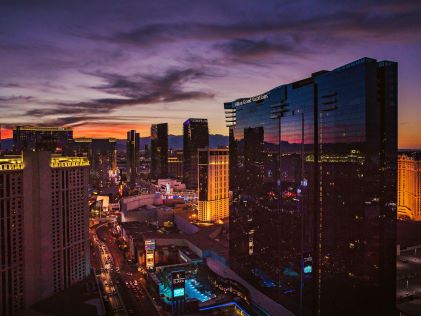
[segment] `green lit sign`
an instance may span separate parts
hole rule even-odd
[[[175,297],[180,297],[184,296],[184,288],[176,288],[175,290],[174,288],[173,295]]]

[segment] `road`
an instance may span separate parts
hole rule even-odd
[[[108,248],[105,243],[98,238],[97,233],[98,228],[106,226],[106,224],[101,224],[94,227],[91,231],[91,241],[93,245],[93,256],[95,259],[92,264],[96,267],[96,271],[100,271],[98,278],[102,286],[104,297],[108,305],[108,309],[111,315],[118,316],[125,316],[128,314],[126,310],[122,299],[116,287],[116,283],[111,274],[111,270],[113,267],[113,259],[110,254]]]
[[[111,286],[115,286],[126,308],[128,315],[134,315],[157,316],[159,315],[144,288],[144,280],[142,274],[138,272],[134,264],[131,264],[126,261],[122,252],[117,246],[115,237],[111,233],[107,225],[101,225],[96,228],[96,233],[98,237],[98,242],[104,246],[105,250],[103,254],[105,267],[109,272],[104,274],[110,276],[110,281],[114,281]],[[108,284],[110,283],[106,280]]]

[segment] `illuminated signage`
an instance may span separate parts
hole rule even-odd
[[[246,104],[253,102],[255,102],[263,100],[268,99],[268,94],[263,94],[249,98],[241,99],[235,102],[235,106],[238,106]]]
[[[207,119],[199,119],[191,118],[193,119],[189,119],[183,123],[185,124],[183,125],[189,125],[191,123],[207,123]]]
[[[18,156],[20,157],[12,158],[8,158],[0,159],[0,171],[9,170],[23,170],[24,168],[22,157]]]
[[[84,157],[52,157],[50,162],[50,166],[53,168],[75,167],[85,166],[89,166],[89,162],[88,158]]]
[[[178,289],[174,289],[173,294],[174,297],[179,297],[184,296],[184,288],[176,288]]]
[[[153,269],[154,267],[154,250],[147,250],[146,253],[146,268],[149,269]]]
[[[155,245],[155,240],[145,240],[146,261],[146,268],[149,269],[153,269],[154,267],[154,254],[156,243]]]
[[[154,250],[156,245],[155,240],[145,240],[145,250]]]
[[[303,263],[304,265],[303,270],[304,274],[308,274],[312,273],[312,258],[310,254],[306,254],[308,255],[304,257]]]
[[[184,297],[185,291],[185,271],[173,271],[171,275],[171,280],[173,297],[175,298]]]

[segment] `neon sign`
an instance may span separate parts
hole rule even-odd
[[[179,297],[184,296],[184,288],[177,288],[176,290],[175,288],[173,293],[174,297]]]
[[[267,94],[263,94],[249,98],[241,99],[235,102],[234,105],[237,106],[243,105],[246,104],[253,102],[255,102],[263,100],[268,99],[268,94],[266,93]]]

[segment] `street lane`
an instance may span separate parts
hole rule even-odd
[[[138,272],[134,264],[129,264],[125,259],[123,253],[117,246],[115,237],[110,233],[109,228],[105,225],[98,227],[97,233],[100,240],[106,247],[109,252],[108,255],[113,264],[110,268],[110,272],[112,279],[116,281],[116,285],[129,315],[134,315],[157,316],[159,315],[154,306],[146,294],[144,289],[140,283],[142,276],[140,272]]]
[[[112,315],[117,316],[124,316],[128,315],[125,309],[123,301],[119,296],[119,294],[114,284],[113,279],[110,272],[113,266],[113,261],[111,256],[106,245],[98,238],[97,233],[97,229],[107,225],[105,224],[101,224],[93,227],[90,231],[91,242],[92,242],[94,249],[96,245],[96,251],[93,252],[93,257],[95,257],[94,263],[95,263],[97,269],[96,272],[100,271],[99,280],[102,286],[104,297],[109,306],[108,307]]]

